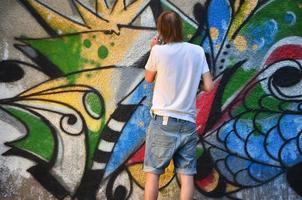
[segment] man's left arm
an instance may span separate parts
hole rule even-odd
[[[158,37],[154,37],[151,42],[150,47],[151,45],[151,50],[150,55],[145,67],[145,78],[146,82],[147,82],[151,83],[155,81],[156,73],[157,72],[155,60],[154,55],[154,51],[153,47],[157,44],[158,44]]]
[[[145,70],[145,80],[150,83],[154,82],[156,75],[156,71]]]

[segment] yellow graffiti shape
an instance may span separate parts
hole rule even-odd
[[[120,27],[119,25],[129,25],[145,7],[148,2],[149,1],[139,0],[134,1],[126,6],[123,0],[116,0],[112,8],[108,8],[104,0],[98,0],[96,5],[95,12],[87,8],[80,2],[76,0],[73,0],[74,4],[83,20],[84,23],[77,22],[64,16],[37,0],[26,0],[29,4],[48,25],[64,38],[70,36],[62,34],[78,33],[80,35],[81,49],[80,51],[81,55],[81,69],[89,69],[103,66],[116,65],[122,62],[128,52],[130,47],[135,43],[140,34],[149,32],[149,30],[134,29],[128,26],[124,27]]]
[[[82,44],[87,40],[91,41],[91,45],[87,48],[83,44],[81,50],[81,56],[87,59],[87,62],[83,64],[83,69],[93,68],[102,66],[115,65],[122,61],[128,51],[130,46],[136,41],[139,34],[146,31],[131,29],[127,28],[123,28],[120,35],[112,34],[105,34],[101,32],[95,32],[83,33],[81,36],[81,40]],[[109,53],[106,56],[102,57],[99,53],[102,47]]]
[[[116,91],[112,88],[115,88],[119,81],[111,77],[120,73],[121,68],[112,67],[110,68],[105,68],[78,73],[59,78],[45,82],[21,94],[19,98],[29,101],[35,101],[37,100],[42,101],[46,104],[49,102],[56,102],[59,104],[67,105],[68,106],[79,112],[84,119],[89,129],[95,132],[99,130],[103,120],[107,121],[110,117],[113,112],[116,108],[119,101],[116,97]],[[104,108],[105,114],[103,119],[97,119],[92,116],[87,111],[87,107],[85,107],[83,100],[83,95],[91,91],[96,91],[100,95],[104,102]],[[69,85],[69,78],[77,75],[77,81],[74,85]]]
[[[111,9],[106,6],[105,0],[101,1],[97,1],[97,7],[95,11],[92,11],[86,7],[80,2],[77,0],[72,0],[84,22],[84,24],[73,20],[64,16],[41,2],[37,0],[26,0],[29,4],[43,19],[52,29],[56,31],[60,31],[59,34],[65,34],[78,32],[89,31],[93,31],[100,30],[118,33],[119,35],[120,31],[118,25],[122,24],[127,25],[132,22],[132,21],[148,2],[144,0],[137,0],[133,2],[126,6],[123,0],[117,0]]]
[[[78,112],[83,118],[85,122],[88,126],[88,129],[93,132],[97,132],[101,129],[103,118],[95,119],[88,113],[86,109],[83,101],[85,93],[89,91],[90,89],[86,87],[72,86],[54,89],[48,88],[54,82],[50,82],[45,85],[42,85],[38,88],[42,88],[47,89],[39,91],[35,89],[39,93],[32,93],[30,91],[21,95],[21,99],[23,100],[22,104],[26,105],[30,105],[36,107],[36,106],[41,107],[52,107],[53,112],[58,109],[63,105],[68,107]]]
[[[243,23],[256,7],[258,3],[258,0],[250,0],[248,1],[244,1],[244,2],[239,9],[237,14],[236,14],[232,23],[230,27],[230,30],[228,34],[228,38],[231,39],[234,34]]]
[[[91,12],[84,6],[79,2],[78,1],[74,1],[77,8],[83,20],[88,27],[89,29],[96,30],[100,30],[98,29],[113,31],[117,33],[119,33],[119,29],[116,23],[113,23],[108,20],[104,18],[99,17],[96,13]],[[108,16],[108,12],[104,12],[107,14],[103,14],[105,17],[110,16],[110,12]]]
[[[248,45],[246,38],[242,36],[238,35],[234,40],[234,44],[236,48],[237,49],[241,52],[245,51],[247,49]]]
[[[87,31],[90,29],[86,25],[78,23],[78,22],[71,20],[68,18],[62,15],[56,11],[52,9],[51,9],[46,5],[36,0],[27,0],[28,3],[39,15],[50,27],[58,33],[60,34],[69,33],[80,32]]]
[[[231,184],[227,183],[226,186],[226,192],[228,193],[238,191],[240,188]]]

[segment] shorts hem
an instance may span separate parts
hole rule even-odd
[[[146,166],[144,166],[143,169],[144,172],[147,172],[159,175],[163,174],[164,171],[162,170],[157,169],[152,167]]]
[[[186,169],[175,169],[175,173],[179,174],[188,175],[194,176],[197,172],[194,168],[194,170]]]

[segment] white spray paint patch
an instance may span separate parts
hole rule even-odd
[[[23,185],[24,179],[28,179],[31,176],[26,170],[36,164],[35,163],[21,157],[15,156],[3,156],[2,154],[11,149],[3,143],[13,141],[25,135],[25,133],[23,133],[15,127],[7,122],[1,121],[0,119],[0,125],[1,129],[0,134],[0,188],[0,197],[10,197],[15,195]]]
[[[3,143],[13,141],[17,139],[25,136],[25,133],[22,133],[16,128],[12,125],[0,120],[0,125],[1,129],[0,134],[0,155],[1,153],[0,160],[0,169],[3,169],[8,168],[11,174],[16,174],[16,176],[20,176],[20,175],[25,178],[29,178],[31,176],[30,175],[26,170],[34,165],[35,165],[35,163],[21,157],[13,156],[3,156],[1,155],[10,149],[10,148],[12,148],[7,146]],[[1,179],[5,176],[7,176],[5,174],[1,174]]]
[[[4,49],[3,52],[2,60],[4,60],[8,59],[9,55],[9,51],[8,47],[9,47],[8,43],[4,40],[3,41],[3,46],[4,44],[3,49]]]

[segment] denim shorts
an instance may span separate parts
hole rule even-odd
[[[143,170],[146,172],[150,172],[158,175],[163,174],[164,170],[169,164],[172,158],[173,159],[175,168],[175,173],[179,173],[187,175],[192,175],[196,174],[196,149],[198,138],[196,131],[196,124],[192,122],[183,120],[169,117],[166,125],[163,125],[163,117],[157,115],[152,118],[149,126],[147,131],[146,140],[145,157],[144,162],[144,166]]]

